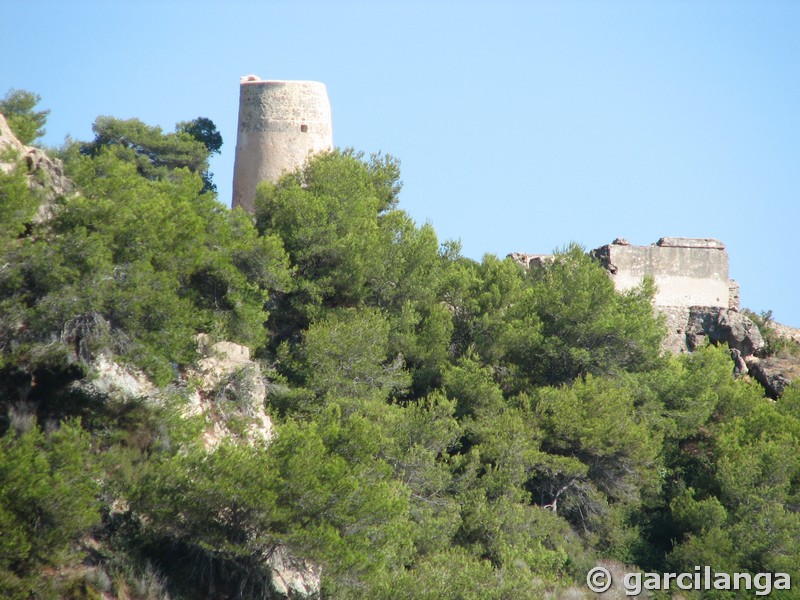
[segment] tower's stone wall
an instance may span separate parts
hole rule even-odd
[[[239,113],[233,184],[233,207],[240,206],[249,212],[253,212],[256,186],[262,181],[276,181],[283,173],[292,171],[302,166],[310,154],[333,148],[331,110],[325,85],[319,82],[307,81],[264,81],[253,75],[241,78]]]

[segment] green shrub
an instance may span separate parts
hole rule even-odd
[[[82,430],[77,422],[68,422],[47,436],[36,425],[23,433],[8,431],[0,440],[0,532],[0,590],[9,598],[28,598],[28,594],[41,584],[39,575],[45,565],[56,565],[69,560],[74,544],[100,520],[97,473],[90,459],[88,434]]]

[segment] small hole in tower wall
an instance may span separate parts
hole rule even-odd
[[[308,127],[306,124],[302,124],[300,128],[301,132],[305,133],[308,131]]]

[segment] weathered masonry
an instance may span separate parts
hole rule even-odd
[[[726,343],[741,357],[750,357],[763,346],[763,340],[755,324],[739,312],[739,285],[729,278],[729,259],[723,243],[717,240],[705,238],[665,238],[650,246],[634,246],[622,238],[591,251],[590,255],[606,269],[617,290],[626,291],[638,286],[647,275],[653,278],[657,288],[654,303],[655,309],[664,316],[667,328],[667,336],[664,342],[665,349],[675,353],[695,350],[706,338],[716,343]],[[530,268],[539,267],[554,259],[552,255],[513,253],[509,257]]]
[[[265,81],[254,75],[241,77],[239,112],[233,183],[233,207],[241,206],[247,212],[253,212],[256,187],[261,181],[276,181],[282,174],[301,168],[310,154],[333,149],[331,109],[324,83],[309,81]]]
[[[717,307],[738,309],[738,293],[731,294],[731,288],[736,288],[736,283],[729,280],[729,259],[723,243],[715,239],[675,238],[660,238],[656,244],[648,246],[633,246],[622,240],[593,250],[591,254],[608,270],[617,289],[622,291],[637,287],[645,276],[653,276],[658,289],[654,301],[655,306],[689,307],[694,306]]]
[[[726,344],[730,349],[735,374],[743,375],[748,373],[763,385],[769,398],[778,398],[789,383],[800,375],[800,363],[790,357],[759,357],[765,344],[758,327],[753,321],[739,311],[739,285],[728,277],[728,256],[722,243],[714,239],[662,238],[656,244],[649,246],[633,246],[620,239],[592,251],[591,255],[605,267],[618,290],[623,291],[638,285],[644,276],[653,276],[658,290],[654,300],[655,309],[664,316],[667,330],[664,346],[666,350],[673,352],[693,351],[707,340],[717,344]],[[800,341],[800,330],[773,323],[774,330],[784,337]]]
[[[665,316],[667,328],[667,336],[664,343],[665,349],[674,352],[692,351],[706,339],[719,343],[728,343],[736,360],[752,355],[763,346],[763,340],[755,324],[739,312],[739,285],[729,278],[729,259],[723,243],[715,239],[701,238],[665,238],[650,246],[633,246],[624,240],[616,239],[613,243],[593,250],[590,254],[604,266],[619,291],[628,290],[640,284],[645,276],[653,277],[657,288],[654,303],[656,310]]]

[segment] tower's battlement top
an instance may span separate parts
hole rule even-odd
[[[310,80],[291,80],[269,79],[263,79],[256,75],[251,74],[240,77],[240,85],[261,84],[287,84],[310,85],[324,85],[323,83]]]

